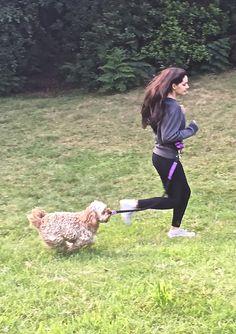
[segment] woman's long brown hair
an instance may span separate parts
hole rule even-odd
[[[164,100],[172,90],[172,85],[175,84],[177,85],[182,82],[185,75],[187,75],[185,70],[180,68],[171,67],[163,70],[156,76],[151,81],[146,88],[145,93],[144,100],[141,111],[142,121],[142,127],[145,128],[149,125],[153,130],[156,134],[159,122],[162,120],[163,112],[163,102]]]

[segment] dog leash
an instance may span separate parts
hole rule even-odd
[[[178,164],[179,159],[180,155],[181,152],[184,147],[184,145],[182,142],[178,142],[174,144],[178,150],[179,153],[176,157],[169,170],[166,185],[165,183],[165,188],[164,192],[160,198],[161,199],[165,197],[169,188],[172,178]],[[150,208],[135,208],[137,209],[127,210],[112,210],[111,216],[112,215],[114,215],[122,213],[132,212],[141,211],[149,209]]]

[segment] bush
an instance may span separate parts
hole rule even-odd
[[[142,49],[142,53],[152,61],[157,67],[178,66],[188,68],[194,64],[209,60],[210,56],[208,45],[209,41],[219,38],[225,31],[226,27],[224,26],[226,18],[222,12],[218,7],[216,3],[203,6],[201,3],[184,1],[162,0],[162,18],[161,23],[154,34],[151,36],[150,40]]]
[[[142,57],[138,56],[129,58],[126,54],[125,50],[117,48],[113,48],[106,56],[106,64],[99,67],[102,73],[97,79],[102,85],[100,91],[105,92],[123,92],[133,87],[141,85],[143,82],[149,78],[153,72],[152,66],[143,61]]]
[[[70,0],[9,0],[0,9],[0,71],[1,77],[0,94],[18,91],[24,88],[25,81],[33,83],[37,86],[37,77],[40,82],[49,82],[61,79],[66,82],[87,90],[93,90],[101,88],[105,91],[122,91],[136,86],[143,83],[149,77],[152,65],[157,72],[163,67],[172,65],[186,68],[190,70],[200,68],[223,69],[227,64],[228,55],[232,56],[231,61],[235,59],[236,32],[234,26],[235,18],[233,14],[235,7],[234,1],[198,0],[131,0],[127,2],[111,0],[82,0],[78,1]],[[230,45],[226,39],[230,34]]]
[[[214,46],[224,52],[224,64],[230,51],[222,40],[226,33],[228,21],[226,16],[219,7],[218,3],[214,1],[200,1],[160,0],[155,2],[150,1],[131,1],[127,3],[108,1],[104,1],[96,14],[94,22],[90,22],[90,30],[82,32],[80,47],[75,61],[73,60],[63,66],[64,73],[67,80],[88,89],[98,89],[101,85],[102,91],[124,91],[143,83],[147,78],[149,71],[147,64],[151,65],[158,72],[162,67],[177,66],[191,70],[199,66],[206,65],[220,68],[220,59],[212,54]],[[132,59],[139,55],[140,59]]]
[[[229,68],[230,64],[229,59],[230,45],[229,38],[222,38],[207,45],[207,48],[209,56],[207,61],[202,64],[201,63],[198,67],[200,71],[213,72],[218,72],[223,71]]]
[[[28,18],[24,16],[23,11],[10,3],[11,4],[2,5],[0,11],[0,46],[1,44],[0,53],[0,94],[2,95],[21,90],[23,88],[25,80],[24,76],[24,72],[27,62],[27,54],[26,47],[30,44],[31,28]]]

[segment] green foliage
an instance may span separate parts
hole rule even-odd
[[[216,72],[223,71],[229,68],[230,64],[229,59],[230,46],[229,39],[227,38],[223,38],[208,44],[207,47],[209,56],[208,61],[199,66],[199,69],[208,72]]]
[[[187,32],[183,31],[181,26],[178,23],[176,18],[170,17],[160,26],[159,31],[156,32],[155,37],[153,35],[153,40],[146,46],[142,50],[142,54],[152,59],[152,62],[158,67],[164,67],[172,65],[183,67],[185,67],[187,63],[189,55],[189,51],[187,37]]]
[[[61,66],[60,69],[61,73],[65,78],[66,82],[73,84],[76,83],[80,83],[80,77],[82,69],[79,61],[75,61],[74,63],[68,62]],[[77,60],[79,60],[78,58]]]
[[[28,21],[28,19],[20,8],[16,8],[13,4],[10,3],[1,5],[0,12],[0,78],[1,76],[0,85],[0,94],[4,95],[11,92],[15,92],[23,88],[24,82],[24,71],[27,61],[27,57],[26,46],[29,45],[31,37],[31,27]]]
[[[220,10],[218,2],[206,1],[176,1],[172,0],[148,1],[140,1],[118,2],[105,0],[102,2],[94,1],[88,6],[83,2],[75,8],[74,4],[66,2],[67,14],[70,19],[72,31],[76,33],[75,22],[80,26],[77,45],[74,49],[77,53],[72,54],[61,68],[63,76],[66,81],[87,89],[98,89],[101,82],[103,91],[122,91],[136,86],[139,82],[143,82],[142,75],[137,75],[138,69],[129,63],[131,58],[135,55],[141,56],[141,62],[150,64],[158,71],[161,67],[172,65],[181,66],[189,69],[209,59],[210,55],[208,45],[211,41],[221,38],[227,28],[227,16]],[[126,59],[122,59],[123,55],[116,55],[114,60],[109,55],[117,48],[125,51]],[[68,40],[73,40],[73,33],[68,36]],[[74,12],[78,12],[78,16],[74,16]],[[68,42],[64,41],[65,49]],[[73,15],[71,11],[73,7]],[[87,21],[83,18],[87,17]]]
[[[227,15],[229,20],[229,24],[227,32],[227,36],[229,37],[230,47],[230,62],[235,65],[236,65],[236,2],[233,0],[221,0],[220,2],[220,6],[222,9]]]
[[[98,77],[98,81],[102,83],[101,92],[123,92],[133,87],[138,86],[150,77],[152,70],[153,72],[152,66],[147,63],[143,61],[141,57],[127,57],[125,50],[114,48],[107,55],[105,59],[106,60],[106,64],[98,68],[101,70],[102,74]]]
[[[24,79],[24,78],[17,75],[18,74],[6,68],[2,67],[1,66],[0,73],[1,78],[0,85],[0,95],[4,96],[10,93],[15,93],[21,91],[24,85],[25,80]]]
[[[230,36],[230,60],[234,62],[236,52],[235,11],[235,5],[234,1],[192,0],[134,0],[126,1],[104,0],[79,0],[9,0],[0,7],[0,72],[2,79],[0,85],[0,94],[14,92],[23,88],[26,82],[26,87],[34,88],[34,83],[60,81],[72,84],[84,89],[93,90],[100,88],[101,84],[101,71],[109,71],[101,68],[108,63],[107,54],[116,48],[124,51],[127,58],[120,63],[124,63],[130,74],[122,74],[123,79],[117,77],[109,89],[107,82],[105,90],[123,90],[125,86],[128,89],[144,82],[149,63],[157,71],[164,66],[174,65],[184,67],[190,70],[206,63],[211,57],[217,64],[218,60],[211,56],[210,50],[212,41],[217,41]],[[119,65],[113,64],[114,68]]]
[[[209,41],[213,36],[217,36],[221,34],[225,31],[225,22],[226,18],[216,4],[209,3],[204,6],[200,3],[195,2],[191,3],[187,1],[182,1],[162,0],[162,18],[161,23],[157,30],[150,40],[142,49],[142,53],[150,57],[157,66],[162,67],[173,65],[187,68],[192,66],[192,64],[200,62],[209,58],[209,52],[207,46]]]
[[[153,8],[147,1],[139,1],[119,2],[106,0],[98,3],[95,1],[86,12],[82,12],[84,16],[88,18],[86,24],[80,30],[80,35],[79,48],[75,56],[68,62],[62,66],[62,72],[66,80],[74,83],[84,88],[92,89],[100,87],[99,81],[97,80],[101,73],[99,67],[103,66],[107,61],[107,54],[115,48],[124,49],[128,57],[132,58],[140,54],[141,47],[152,32],[159,19],[158,9]],[[71,17],[72,23],[76,18]]]

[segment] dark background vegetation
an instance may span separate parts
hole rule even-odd
[[[5,95],[10,93],[46,89],[60,89],[68,87],[76,87],[86,90],[99,90],[105,92],[122,92],[145,83],[150,77],[162,68],[170,65],[185,67],[190,73],[213,72],[223,70],[236,64],[236,4],[234,0],[202,0],[198,1],[186,0],[132,0],[128,1],[102,0],[34,0],[0,0],[0,95]]]

